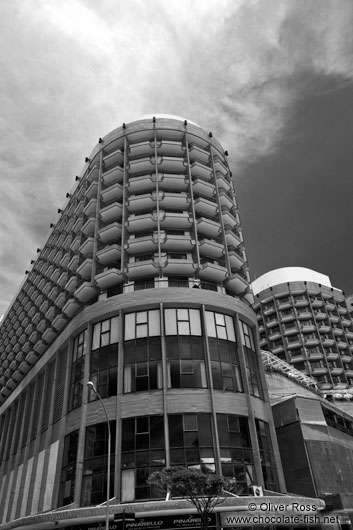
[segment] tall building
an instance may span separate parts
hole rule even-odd
[[[330,280],[326,275],[301,267],[288,267],[269,272],[255,280],[252,284],[255,300],[253,307],[257,313],[261,348],[269,351],[316,380],[320,390],[327,392],[348,389],[353,386],[353,323],[344,294],[341,290],[332,287]]]
[[[18,526],[5,523],[19,518],[18,527],[44,528],[67,526],[68,521],[102,520],[107,492],[107,425],[101,403],[86,384],[92,380],[105,405],[111,430],[111,515],[120,509],[121,503],[132,503],[136,513],[147,509],[143,502],[160,496],[145,482],[150,473],[166,466],[179,465],[211,470],[236,478],[238,491],[247,496],[254,484],[271,491],[284,491],[284,483],[256,332],[256,318],[252,309],[246,258],[231,175],[224,150],[211,134],[194,124],[175,117],[156,116],[123,125],[99,140],[89,157],[55,225],[0,326],[0,376],[1,388],[0,419],[0,529]],[[236,497],[227,502],[240,503]]]

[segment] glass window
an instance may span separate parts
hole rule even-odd
[[[237,392],[243,392],[243,386],[240,368],[240,364],[238,352],[235,343],[225,340],[209,337],[209,345],[211,364],[213,387],[216,389]]]
[[[240,322],[240,327],[241,335],[242,345],[254,351],[255,351],[253,332],[252,328],[248,326],[245,322],[241,321]]]
[[[189,335],[202,336],[200,313],[199,309],[172,308],[164,310],[165,324],[165,335]]]
[[[93,329],[92,346],[92,350],[94,350],[118,342],[118,317],[114,317],[94,324]]]
[[[204,355],[203,338],[198,336],[184,335],[178,335],[176,336],[166,336],[166,343],[167,371],[167,386],[170,388],[207,388],[207,381]]]
[[[74,498],[75,475],[78,444],[79,431],[76,430],[65,437],[60,485],[59,500],[59,506],[63,506],[72,503]]]
[[[256,428],[259,446],[260,450],[261,462],[265,485],[265,488],[272,491],[278,491],[279,487],[275,462],[270,435],[269,426],[266,422],[258,419],[255,419]]]
[[[162,374],[161,351],[161,340],[159,337],[141,338],[124,342],[124,393],[153,390],[162,388]]]
[[[125,315],[125,332],[124,337],[125,341],[140,338],[155,336],[160,336],[160,315],[159,308],[155,310],[142,311],[134,313],[129,313]]]
[[[220,313],[210,311],[206,311],[205,314],[206,325],[207,335],[210,337],[215,337],[221,339],[228,340],[234,342],[236,341],[233,320],[231,316]]]
[[[71,370],[70,386],[69,401],[68,405],[69,411],[80,406],[82,402],[83,375],[84,373],[84,362],[86,351],[86,329],[74,338],[73,351],[73,358]]]

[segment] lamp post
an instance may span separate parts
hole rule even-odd
[[[111,460],[110,456],[111,450],[111,433],[109,421],[107,411],[103,401],[94,384],[91,380],[86,384],[96,395],[100,401],[104,410],[108,431],[108,447],[107,470],[107,488],[106,511],[106,530],[109,530],[109,507],[110,485],[110,474]]]

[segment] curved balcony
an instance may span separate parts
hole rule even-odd
[[[295,303],[295,307],[298,308],[304,307],[308,305],[309,303],[309,301],[308,300],[300,299],[301,300],[296,300]]]
[[[198,162],[193,162],[191,165],[191,176],[195,178],[200,177],[205,180],[209,182],[211,181],[213,176],[213,172],[212,168],[206,165],[202,164]]]
[[[185,255],[185,257],[181,253],[179,257],[177,253],[171,255],[161,256],[161,264],[163,269],[163,273],[165,276],[172,275],[189,276],[193,276],[196,268],[192,258]]]
[[[288,338],[287,341],[287,345],[288,349],[291,349],[300,347],[302,344],[301,339],[297,337],[295,340],[288,341]]]
[[[86,205],[83,210],[84,215],[88,217],[95,217],[97,204],[97,199],[90,199],[88,203]]]
[[[323,301],[318,299],[315,299],[311,301],[311,305],[313,308],[317,308],[322,307],[324,303]]]
[[[92,258],[87,258],[82,261],[82,263],[78,266],[77,270],[77,274],[81,276],[83,279],[88,280],[91,278],[92,268],[93,262]]]
[[[341,375],[343,372],[344,371],[342,367],[335,367],[331,369],[330,368],[330,372],[332,376],[334,376]]]
[[[157,157],[158,171],[169,173],[185,173],[187,165],[187,163],[184,158],[168,156],[163,156],[161,157]],[[155,159],[153,156],[152,160],[154,161]]]
[[[320,321],[326,319],[327,315],[327,314],[321,311],[317,311],[316,313],[316,310],[313,314],[314,318],[318,321]]]
[[[319,332],[322,333],[328,333],[330,331],[331,327],[327,324],[323,324],[319,325]]]
[[[200,260],[201,268],[199,274],[201,278],[206,278],[209,280],[216,282],[223,282],[227,276],[227,269],[224,260],[218,260],[214,258],[206,256],[203,256]]]
[[[77,254],[72,256],[68,264],[68,268],[71,272],[75,273],[77,269],[78,265],[78,256]]]
[[[127,190],[128,188],[130,194],[133,195],[137,194],[138,196],[142,192],[148,193],[154,191],[156,188],[155,174],[147,174],[141,176],[129,178],[127,185]]]
[[[81,284],[76,290],[74,294],[75,298],[72,303],[73,305],[72,310],[75,311],[75,305],[74,305],[77,301],[82,303],[86,303],[90,301],[95,298],[98,294],[98,290],[95,285],[92,285],[92,283],[88,281],[86,281]],[[67,310],[63,311],[67,314],[69,314],[67,308],[64,308]]]
[[[65,286],[65,290],[71,294],[72,294],[75,292],[77,284],[77,277],[76,275],[72,275],[68,280]]]
[[[188,183],[186,179],[185,175],[180,174],[158,173],[158,185],[160,191],[177,191],[179,192],[186,191],[188,187]]]
[[[311,316],[311,312],[307,311],[306,311],[301,310],[297,312],[297,316],[299,320],[310,319],[312,315]]]
[[[160,239],[162,251],[187,252],[191,252],[195,245],[195,241],[191,237],[189,232],[182,234],[178,234],[176,230],[175,233],[172,230],[168,231],[160,231]],[[158,232],[153,232],[153,241],[156,245],[158,242]]]
[[[115,286],[120,285],[124,282],[124,276],[120,269],[112,267],[107,269],[100,273],[95,275],[95,281],[99,288],[105,290]]]
[[[46,343],[50,344],[56,337],[57,335],[57,331],[51,327],[48,327],[43,333],[43,339]]]
[[[224,224],[226,229],[228,229],[232,230],[239,225],[238,220],[233,214],[228,211],[226,211],[222,210],[222,215]]]
[[[167,210],[170,209],[174,209],[187,210],[189,206],[191,200],[189,196],[184,192],[176,193],[160,191],[159,194],[159,201],[160,207]]]
[[[244,258],[239,254],[241,253],[237,251],[239,250],[233,249],[235,250],[229,250],[228,254],[230,263],[231,269],[240,269],[244,266],[245,262]]]
[[[310,363],[311,362],[313,362],[321,360],[325,357],[324,356],[322,352],[315,352],[311,353],[310,351],[309,356]]]
[[[147,193],[139,195],[131,195],[128,200],[127,207],[129,213],[134,214],[138,214],[139,212],[143,212],[147,210],[155,210],[156,206],[157,196],[155,193]]]
[[[110,224],[101,228],[98,232],[99,237],[100,241],[104,243],[108,243],[119,240],[121,239],[122,227],[118,222],[114,222]]]
[[[349,369],[345,370],[345,373],[346,377],[353,377],[353,369]]]
[[[329,318],[330,322],[334,323],[338,323],[340,319],[338,315],[330,314],[329,313]]]
[[[148,231],[147,235],[145,232],[134,235],[134,234],[130,235],[126,244],[125,247],[130,255],[137,254],[144,254],[151,253],[157,250],[158,245],[158,241],[154,239],[154,232]]]
[[[228,173],[228,169],[225,164],[223,160],[217,155],[215,156],[214,157],[214,165],[216,172],[218,172],[223,175],[227,175]]]
[[[288,336],[293,334],[298,333],[298,329],[296,325],[297,324],[293,322],[292,325],[291,324],[289,328],[287,325],[284,331],[284,336]]]
[[[348,313],[348,309],[347,307],[339,306],[338,305],[337,310],[340,315],[346,315]]]
[[[134,261],[129,262],[128,267],[128,271],[127,275],[129,280],[146,276],[153,276],[158,273],[158,269],[159,265],[158,261],[158,257],[151,254],[147,254],[149,255],[144,255],[140,256]]]
[[[164,140],[158,140],[156,143],[157,151],[158,155],[166,155],[176,157],[184,157],[185,153],[185,148],[180,141]],[[154,150],[155,148],[155,143],[152,141],[151,145]]]
[[[60,313],[53,319],[52,324],[54,327],[58,332],[61,331],[66,324],[67,323],[67,319],[65,315],[61,313]]]
[[[238,247],[242,244],[242,240],[240,236],[236,231],[228,229],[226,229],[225,232],[225,236],[227,245],[229,246]]]
[[[93,181],[88,188],[85,193],[86,198],[90,199],[95,198],[97,198],[98,186],[98,185],[97,181]]]
[[[139,232],[140,231],[144,232],[148,230],[148,231],[152,231],[151,232],[157,228],[157,216],[148,212],[147,214],[143,214],[139,215],[133,214],[129,215],[128,220],[128,229],[129,233]]]
[[[204,215],[211,217],[217,217],[219,209],[216,201],[203,198],[204,197],[198,197],[194,202],[196,214],[201,216]]]
[[[322,343],[323,343],[324,346],[330,346],[334,345],[335,342],[333,338],[324,338]]]
[[[209,256],[215,258],[221,258],[224,254],[224,246],[221,242],[213,240],[213,239],[204,238],[200,240],[199,241],[199,247],[200,255],[203,256]]]
[[[134,158],[149,157],[153,156],[155,152],[155,148],[154,143],[152,140],[146,140],[148,141],[139,142],[132,144],[129,145],[129,159]]]
[[[210,199],[215,197],[215,186],[212,184],[203,180],[200,178],[196,178],[193,182],[192,184],[192,188],[195,195],[200,195],[207,198],[211,198]]]
[[[340,350],[345,349],[349,346],[348,345],[347,343],[340,340],[338,340],[337,345],[337,346]]]
[[[212,238],[216,238],[220,235],[221,231],[221,228],[220,223],[201,216],[197,218],[197,230],[199,234],[203,234]]]
[[[245,292],[247,290],[248,286],[248,282],[241,274],[237,273],[232,273],[230,277],[228,277],[225,281],[225,287],[233,292],[237,294],[241,294]]]
[[[283,352],[284,350],[285,352],[285,348],[282,346],[278,346],[276,347],[271,349],[272,353],[276,355],[277,355]]]
[[[342,336],[343,334],[343,329],[339,328],[335,328],[334,326],[333,330],[333,334],[336,336]]]
[[[112,185],[106,188],[101,191],[101,199],[104,203],[108,203],[121,200],[123,197],[123,191],[122,184],[118,183],[113,183]]]
[[[131,175],[132,175],[140,173],[150,173],[154,171],[155,169],[155,163],[152,157],[144,157],[146,158],[141,158],[133,160],[130,160],[127,167],[130,176]]]
[[[219,173],[217,175],[217,186],[219,190],[222,190],[227,193],[230,191],[231,191],[231,185],[229,181]]]
[[[122,184],[123,180],[124,171],[122,167],[116,167],[112,169],[103,173],[102,178],[103,183],[106,187],[118,182]]]
[[[121,257],[121,249],[120,245],[116,244],[109,245],[98,251],[96,255],[98,261],[101,265],[106,266],[115,261],[119,261]]]
[[[78,217],[73,224],[72,228],[72,232],[76,233],[74,234],[79,234],[81,230],[83,221],[82,218],[83,217]]]
[[[189,230],[192,224],[192,219],[187,211],[177,212],[166,211],[160,210],[160,225],[161,229],[166,230]],[[154,212],[154,219],[157,219],[157,214],[158,213]]]
[[[81,231],[86,237],[93,236],[95,231],[96,221],[95,217],[90,217],[84,224],[82,227]]]
[[[311,374],[314,376],[319,376],[324,375],[328,373],[328,369],[324,367],[318,367],[316,368],[312,368]]]
[[[93,253],[94,245],[94,237],[90,236],[80,245],[79,251],[83,256],[88,257],[92,257]]]
[[[306,338],[304,335],[304,340],[305,346],[309,347],[318,345],[319,343],[319,339],[317,338]]]
[[[122,166],[124,162],[124,155],[123,151],[118,148],[114,151],[110,153],[103,157],[103,164],[105,169],[107,170],[117,165]]]
[[[118,202],[114,202],[105,207],[100,210],[99,214],[101,219],[103,223],[111,223],[114,221],[121,219],[123,210],[123,206],[122,203]]]
[[[191,162],[198,162],[204,165],[208,165],[210,158],[210,152],[205,150],[193,143],[189,145],[189,157]]]
[[[219,197],[220,203],[222,208],[227,208],[225,209],[231,210],[234,208],[236,208],[236,206],[233,201],[227,193],[222,189],[221,189],[219,193]]]
[[[352,320],[350,318],[346,317],[342,317],[342,323],[344,327],[347,327],[352,325]]]

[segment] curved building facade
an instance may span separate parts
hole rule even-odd
[[[298,267],[288,267],[268,272],[252,283],[255,302],[253,306],[257,314],[260,336],[261,349],[268,350],[316,380],[320,390],[342,390],[353,386],[353,323],[343,291],[332,287],[329,277],[309,269]]]
[[[178,118],[155,117],[128,123],[98,141],[59,217],[1,325],[0,482],[0,523],[63,507],[89,507],[103,503],[107,495],[107,426],[101,404],[86,384],[92,380],[106,407],[112,435],[110,496],[117,503],[131,503],[158,498],[158,494],[145,483],[150,472],[173,464],[206,469],[236,478],[239,492],[247,496],[253,483],[274,491],[284,491],[278,451],[267,395],[256,330],[256,317],[250,306],[249,276],[232,179],[224,150],[209,132]]]

